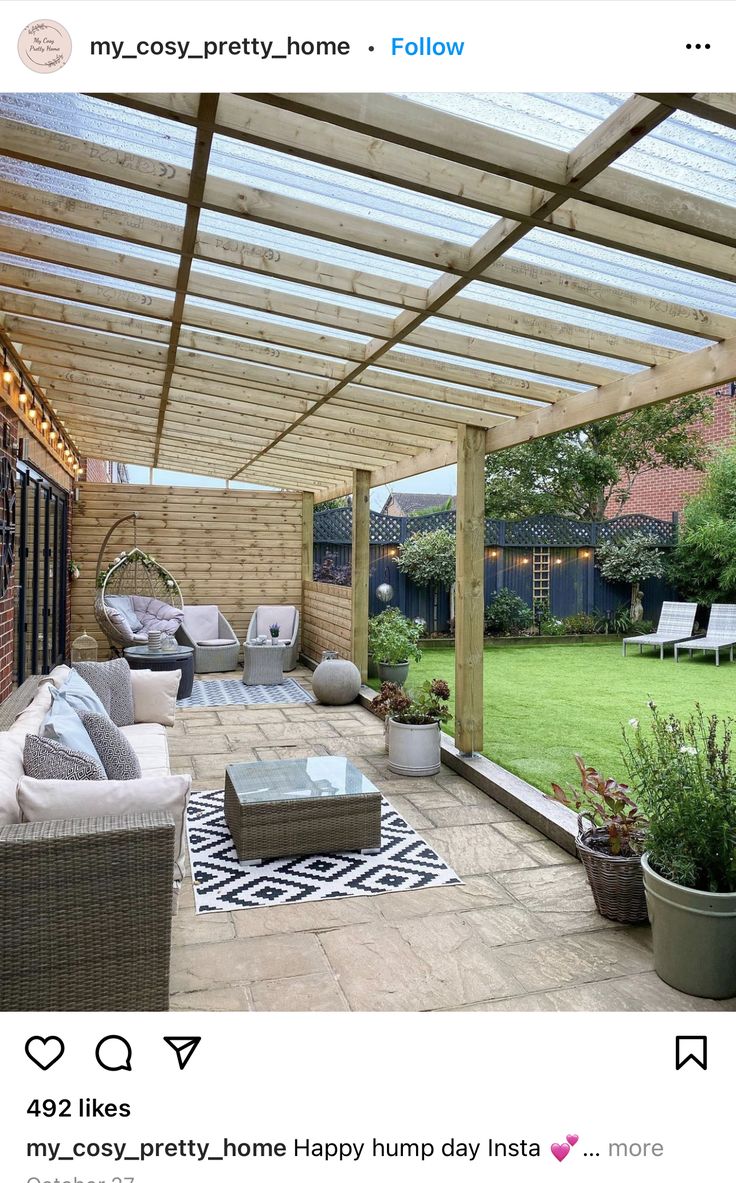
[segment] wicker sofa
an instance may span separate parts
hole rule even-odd
[[[17,804],[29,779],[23,777],[23,745],[27,733],[37,731],[51,702],[50,685],[62,687],[70,671],[63,665],[38,682],[33,698],[13,722],[6,706],[2,716],[5,727],[0,737],[0,1010],[112,1010],[139,1011],[168,1009],[172,897],[172,882],[182,874],[177,858],[189,779],[169,775],[168,745],[163,725],[141,722],[122,729],[138,755],[143,776],[131,785],[130,794],[146,795],[150,783],[151,806],[101,816],[65,817],[55,820],[23,820]],[[67,782],[70,794],[117,782]],[[172,809],[156,807],[167,788],[178,795]]]

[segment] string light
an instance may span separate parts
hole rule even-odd
[[[82,466],[70,442],[63,438],[64,422],[56,417],[55,410],[39,390],[32,374],[30,392],[26,387],[23,368],[16,367],[18,383],[18,402],[20,411],[26,415],[28,420],[41,437],[46,439],[51,446],[55,445],[54,452],[60,463],[64,464],[77,478],[82,471]],[[2,379],[6,386],[10,386],[16,376],[9,362],[7,348],[3,346],[2,359]]]
[[[9,385],[12,381],[13,375],[8,365],[7,356],[7,352],[4,348],[3,353],[3,382]]]
[[[43,420],[41,424],[41,429],[44,433],[48,431],[50,425],[48,419],[44,416]]]
[[[27,402],[27,394],[25,390],[25,386],[23,381],[21,378],[19,397],[19,403],[24,407]]]
[[[35,404],[35,399],[34,399],[30,408],[29,413],[29,418],[35,421],[37,414],[37,410]]]

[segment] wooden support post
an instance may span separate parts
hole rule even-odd
[[[302,496],[302,581],[311,581],[314,576],[314,494],[310,492],[304,492]]]
[[[457,443],[458,487],[456,520],[455,679],[455,736],[457,749],[464,755],[483,749],[483,654],[484,588],[484,497],[485,441],[482,427],[459,426]]]
[[[370,558],[370,493],[371,471],[357,468],[354,472],[352,508],[352,620],[351,625],[352,647],[352,660],[358,666],[363,682],[367,680],[368,652],[369,576]]]

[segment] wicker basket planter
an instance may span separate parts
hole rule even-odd
[[[586,830],[583,826],[583,819],[579,817],[579,831],[576,841],[576,847],[587,876],[597,910],[606,918],[620,923],[637,924],[647,922],[648,915],[640,856],[614,856],[607,850],[608,838],[606,829],[593,827]]]

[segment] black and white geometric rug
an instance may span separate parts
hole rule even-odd
[[[381,894],[437,886],[457,885],[462,882],[455,873],[386,800],[382,798],[382,847],[379,853],[366,855],[356,852],[322,854],[267,860],[257,866],[241,866],[224,817],[222,791],[193,793],[187,812],[187,828],[196,910],[198,914],[289,903]]]
[[[195,679],[191,696],[178,701],[177,705],[182,708],[197,707],[216,707],[234,705],[292,705],[315,702],[314,698],[293,678],[285,678],[282,684],[245,686],[240,678],[205,680]]]

